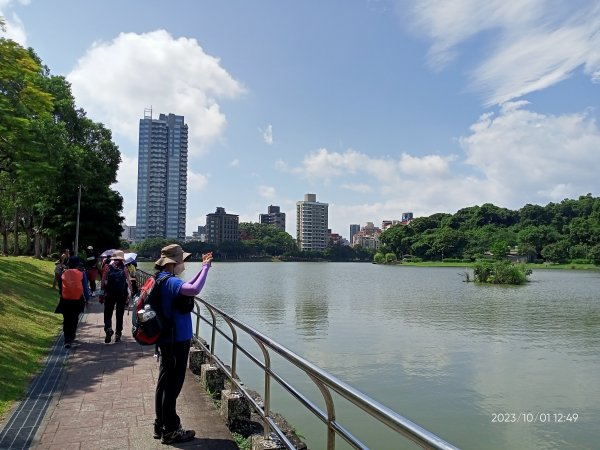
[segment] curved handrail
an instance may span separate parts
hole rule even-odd
[[[245,323],[236,319],[203,299],[196,297],[196,307],[192,312],[196,317],[195,337],[200,338],[200,321],[211,327],[211,346],[205,349],[209,351],[213,360],[226,375],[239,392],[247,398],[255,410],[265,421],[264,439],[270,439],[271,429],[287,447],[293,449],[293,445],[270,416],[270,382],[272,378],[276,381],[327,426],[327,450],[335,450],[335,436],[338,435],[355,448],[360,449],[368,448],[348,430],[336,421],[334,401],[330,389],[384,425],[424,448],[430,449],[457,450],[457,448],[439,437],[347,384]],[[323,396],[327,411],[324,412],[284,379],[271,369],[269,348],[306,374],[315,384]],[[244,387],[236,378],[235,362],[238,350],[248,357],[255,365],[265,372],[265,390],[262,408],[249,394]],[[216,332],[232,344],[232,356],[233,366],[231,371],[220,361],[215,352]],[[262,362],[239,344],[236,328],[244,332],[255,341],[263,354],[264,362]],[[217,316],[221,317],[228,325],[232,334],[232,338],[217,326]],[[141,286],[149,274],[138,269],[136,274]],[[206,308],[211,316],[211,320],[201,315],[201,305]]]

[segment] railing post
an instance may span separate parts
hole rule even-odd
[[[265,372],[264,386],[264,390],[263,409],[265,417],[268,418],[270,413],[270,373],[271,367],[270,356],[263,343],[254,336],[253,338],[260,348],[262,352],[264,357]],[[270,434],[270,425],[268,421],[269,420],[265,420],[264,433],[264,439],[268,439]]]

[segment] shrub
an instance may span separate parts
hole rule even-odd
[[[531,270],[526,268],[524,264],[513,264],[509,261],[505,260],[499,261],[480,261],[475,264],[474,269],[474,279],[478,282],[492,284],[500,284],[519,285],[525,283],[527,280],[527,276],[531,274]]]
[[[387,253],[385,256],[385,262],[388,263],[396,262],[397,260],[397,258],[395,254],[393,253]]]
[[[381,252],[380,254],[379,252],[375,254],[373,258],[373,262],[377,264],[381,264],[385,262],[385,257]]]

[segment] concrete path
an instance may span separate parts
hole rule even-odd
[[[152,438],[152,426],[154,419],[154,391],[159,368],[154,354],[154,347],[142,347],[131,338],[131,317],[125,312],[123,338],[121,343],[104,344],[103,306],[93,301],[80,323],[77,334],[78,345],[69,350],[65,374],[61,384],[35,437],[32,448],[42,450],[149,449],[169,447]],[[196,431],[195,439],[187,443],[173,445],[178,448],[199,448],[207,450],[233,450],[238,448],[223,420],[219,415],[210,398],[200,386],[195,375],[188,371],[183,390],[178,399],[177,409],[184,427]]]

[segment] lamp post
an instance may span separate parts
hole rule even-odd
[[[78,252],[79,230],[80,214],[81,192],[81,185],[79,185],[78,198],[77,209],[76,230],[75,240],[74,251],[74,256],[78,256]]]

